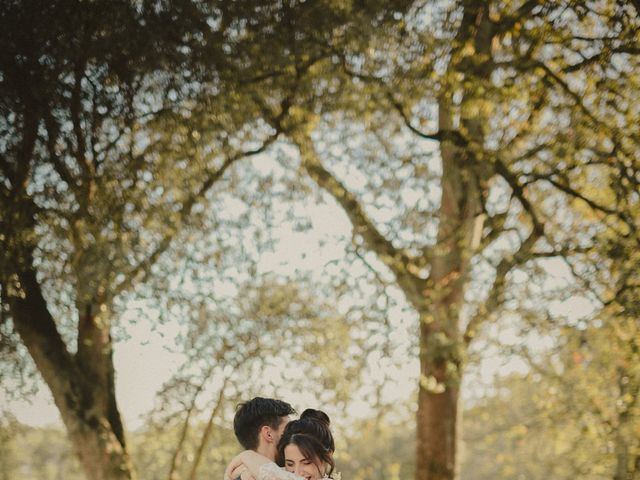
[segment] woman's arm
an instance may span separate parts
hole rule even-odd
[[[274,463],[266,463],[261,466],[258,474],[257,480],[304,480],[304,478],[287,471],[281,468]]]
[[[258,478],[258,474],[262,465],[273,462],[267,458],[251,450],[246,450],[237,455],[230,462],[225,470],[224,479],[227,480],[232,480],[239,476],[247,468],[254,478]]]
[[[301,480],[301,477],[282,469],[269,459],[253,451],[247,450],[242,452],[232,459],[225,471],[225,480],[233,480],[232,474],[238,475],[245,467],[258,480]]]

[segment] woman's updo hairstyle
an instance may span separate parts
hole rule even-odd
[[[330,425],[330,419],[328,415],[323,411],[309,408],[303,411],[299,419],[311,418],[319,421],[324,422],[328,425]]]
[[[311,409],[307,409],[303,411],[297,424],[292,426],[293,433],[303,433],[315,436],[320,442],[326,450],[332,453],[335,451],[335,442],[330,427],[330,418],[326,413],[320,410]]]
[[[335,450],[335,444],[330,428],[330,420],[328,415],[320,410],[310,409],[306,409],[301,415],[299,419],[291,421],[287,424],[278,445],[276,459],[276,463],[281,466],[285,464],[284,451],[286,446],[292,444],[297,445],[304,457],[313,460],[318,460],[329,465],[331,469],[327,473],[330,475],[334,468],[333,454]]]

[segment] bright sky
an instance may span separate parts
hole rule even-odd
[[[116,372],[116,391],[121,412],[128,429],[136,429],[142,425],[142,416],[154,406],[156,394],[164,382],[168,380],[182,362],[181,355],[168,351],[167,346],[177,333],[179,326],[167,324],[152,332],[147,322],[127,322],[140,315],[141,304],[134,301],[121,320],[128,323],[127,332],[129,339],[116,343],[114,351],[114,360]],[[319,271],[329,262],[343,256],[345,246],[336,239],[342,237],[349,238],[351,226],[343,211],[331,204],[317,205],[311,204],[306,206],[306,212],[312,220],[313,228],[307,232],[293,232],[288,224],[274,230],[274,236],[278,241],[278,247],[272,252],[265,253],[261,258],[258,266],[260,271],[289,274],[297,269]],[[42,385],[38,393],[27,401],[13,402],[3,401],[11,412],[23,423],[38,426],[53,424],[63,425],[47,386]],[[412,377],[416,374],[409,369],[398,375],[398,383],[389,394],[400,397],[409,395],[414,387]],[[291,391],[286,397],[293,405],[302,408],[314,402],[314,398],[303,392]],[[365,412],[362,403],[356,401],[353,408],[358,412]]]
[[[181,356],[166,350],[167,340],[175,336],[169,325],[163,330],[164,336],[157,332],[150,331],[146,322],[132,323],[128,332],[131,338],[116,345],[114,359],[117,375],[117,392],[119,404],[127,428],[136,429],[142,425],[142,416],[153,407],[156,393],[162,385],[175,371],[182,361]],[[4,402],[8,408],[21,422],[36,426],[53,424],[61,426],[61,420],[47,387],[43,386],[30,402]],[[465,377],[468,387],[462,391],[473,397],[472,385],[489,385],[494,375],[526,370],[526,366],[520,362],[512,360],[505,365],[505,359],[495,352],[488,352],[481,367],[474,369],[472,375]],[[406,398],[414,389],[417,370],[414,359],[407,358],[407,369],[398,373],[396,380],[386,391],[387,398]],[[315,258],[302,248],[303,243],[291,235],[289,243],[285,238],[279,250],[267,258],[271,266],[290,265],[284,259],[305,255],[305,258]],[[585,298],[573,298],[556,306],[554,310],[559,314],[576,317],[588,315],[594,306]],[[315,405],[313,395],[292,391],[286,394],[286,399],[299,408]],[[354,416],[368,411],[366,402],[355,399],[352,408]],[[567,273],[562,263],[552,264],[548,267],[556,272],[560,278],[566,278]],[[318,221],[336,225],[336,216],[320,213]],[[504,331],[500,333],[504,342],[518,341],[514,332]],[[331,256],[326,251],[316,257],[320,263]],[[137,316],[139,306],[134,305],[127,315]]]
[[[131,338],[116,344],[114,359],[116,370],[116,390],[121,411],[127,428],[136,429],[142,425],[142,416],[153,407],[156,393],[162,385],[175,371],[182,361],[181,356],[167,350],[166,345],[175,337],[177,326],[165,325],[158,331],[151,331],[147,322],[132,323],[127,331]],[[342,210],[330,203],[320,205],[310,204],[305,207],[314,227],[308,232],[293,232],[288,224],[274,230],[274,235],[278,240],[278,246],[273,252],[263,255],[259,264],[259,270],[287,274],[298,268],[305,270],[319,271],[331,260],[343,257],[345,245],[337,240],[342,237],[349,238],[351,229],[349,222]],[[4,398],[2,403],[22,422],[36,426],[51,424],[61,425],[60,417],[46,386],[42,386],[38,394],[26,402],[9,402]],[[390,398],[406,398],[414,390],[417,376],[417,361],[408,357],[405,362],[406,368],[394,374],[396,382],[390,384],[385,394]],[[488,384],[495,373],[525,369],[518,361],[505,366],[504,359],[488,353],[486,360],[473,374],[483,378],[464,377],[469,387],[475,384]],[[588,314],[593,308],[588,299],[574,298],[554,306],[557,313],[577,317]],[[561,262],[550,261],[547,268],[555,275],[558,284],[566,282],[570,274]],[[319,405],[308,405],[314,399],[302,393],[291,392],[286,399],[299,408]],[[125,313],[123,320],[134,319],[139,312],[140,305],[132,304],[130,310]],[[354,412],[366,412],[365,403],[356,400],[353,405]],[[509,337],[513,332],[500,332],[506,342],[516,340]]]

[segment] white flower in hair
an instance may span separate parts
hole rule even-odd
[[[340,480],[341,480],[341,472],[336,472],[335,474],[334,472],[330,478],[325,472],[325,476],[324,474],[323,479]]]

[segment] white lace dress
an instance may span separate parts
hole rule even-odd
[[[304,480],[304,478],[287,471],[272,462],[261,465],[257,480]],[[322,479],[333,480],[341,480],[341,473],[334,473],[331,478],[326,476]]]
[[[261,466],[259,472],[257,480],[303,480],[303,477],[294,474],[283,469],[274,463],[266,463]]]

